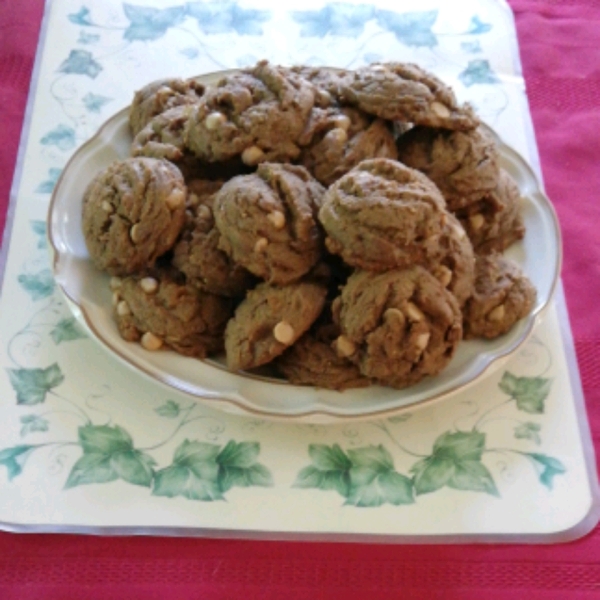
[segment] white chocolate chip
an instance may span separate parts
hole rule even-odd
[[[264,158],[264,152],[257,146],[250,146],[243,151],[241,156],[243,163],[249,166],[254,166],[261,162]]]
[[[384,320],[389,322],[392,324],[399,324],[403,327],[406,320],[405,316],[399,309],[395,308],[389,308],[384,312],[383,316]]]
[[[151,351],[155,351],[161,348],[163,344],[163,340],[157,336],[150,332],[147,332],[142,335],[141,340],[141,344],[144,349]]]
[[[210,208],[206,205],[200,205],[197,209],[196,214],[199,219],[206,220],[210,219],[211,217],[212,212]]]
[[[131,227],[130,232],[130,237],[133,242],[136,243],[140,242],[142,238],[142,234],[141,227],[138,222]]]
[[[325,90],[322,90],[318,89],[316,95],[316,100],[317,104],[326,106],[330,104],[331,104],[332,100],[331,94]]]
[[[113,307],[117,307],[117,306],[121,300],[121,298],[120,294],[116,291],[114,291],[112,295],[112,303]]]
[[[101,205],[102,210],[107,213],[110,214],[114,212],[114,208],[111,203],[105,200],[104,200]]]
[[[347,132],[349,130],[351,123],[350,119],[347,115],[341,114],[334,117],[332,121],[335,125],[335,127],[343,130]]]
[[[122,285],[122,279],[118,277],[114,276],[110,278],[110,284],[109,284],[111,289],[114,290],[120,289]]]
[[[484,222],[484,218],[482,214],[478,213],[469,217],[469,223],[473,230],[477,231],[478,230],[483,226]]]
[[[185,201],[185,192],[178,188],[174,188],[169,194],[166,198],[165,202],[168,208],[172,211],[180,208],[184,205]]]
[[[356,351],[356,346],[354,342],[344,335],[340,335],[334,342],[335,349],[338,356],[346,358],[352,356]]]
[[[278,210],[275,210],[267,215],[267,218],[273,225],[277,230],[283,229],[286,221],[284,213]]]
[[[342,144],[348,141],[348,136],[345,130],[341,128],[337,127],[332,129],[327,133],[325,137],[330,141],[340,143]]]
[[[425,317],[424,313],[412,302],[408,302],[406,306],[406,313],[409,319],[414,322],[418,322],[423,321]]]
[[[449,108],[443,104],[437,101],[433,101],[431,105],[431,109],[433,113],[437,116],[441,118],[448,118],[451,113]]]
[[[208,131],[212,131],[216,129],[226,122],[227,120],[226,116],[220,112],[216,111],[207,115],[204,121],[204,125]]]
[[[268,245],[268,240],[267,238],[261,237],[256,242],[254,246],[254,251],[258,253],[265,251]]]
[[[435,275],[436,277],[445,288],[452,282],[453,272],[449,268],[444,265],[440,265],[436,270]]]
[[[192,207],[194,207],[198,205],[200,200],[199,199],[198,195],[194,193],[190,193],[188,196],[188,204]]]
[[[273,335],[277,341],[285,345],[291,345],[294,340],[295,333],[293,327],[286,321],[281,321],[277,323],[273,329]]]
[[[373,64],[375,65],[371,65],[370,69],[375,72],[384,72],[388,70],[387,67],[381,64]]]
[[[488,320],[496,322],[503,320],[505,315],[505,309],[504,305],[499,305],[489,312],[487,316]]]
[[[430,334],[429,332],[425,332],[418,335],[415,341],[415,346],[416,346],[418,350],[423,351],[427,346],[429,342],[430,338]]]
[[[116,308],[117,312],[118,315],[123,317],[131,314],[131,311],[129,306],[127,302],[123,300],[122,300],[120,301],[119,301]]]
[[[145,277],[140,280],[140,286],[145,293],[151,294],[156,292],[158,288],[158,282],[155,278],[151,277]]]

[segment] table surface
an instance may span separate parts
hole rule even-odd
[[[406,598],[579,598],[593,597],[600,586],[600,528],[582,539],[558,546],[422,546],[238,541],[228,540],[43,535],[20,535],[0,533],[0,598],[57,598],[240,598],[302,598],[306,597],[389,598],[393,589]],[[600,317],[593,300],[600,291],[600,244],[596,240],[596,224],[600,218],[600,205],[595,195],[600,188],[599,98],[600,94],[600,2],[596,0],[565,0],[559,4],[540,0],[510,0],[516,20],[524,72],[547,192],[557,209],[564,237],[563,279],[594,445],[598,448],[600,429]],[[0,230],[3,230],[44,4],[42,0],[22,0],[18,3],[0,2],[0,98],[3,108],[0,118]]]

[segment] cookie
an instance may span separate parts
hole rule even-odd
[[[344,69],[323,67],[299,66],[290,67],[289,71],[301,77],[312,84],[316,88],[315,101],[315,106],[325,107],[333,105],[339,105],[340,101],[340,91],[343,80],[349,76],[351,72]]]
[[[234,261],[259,277],[271,283],[284,284],[297,280],[309,271],[317,262],[321,254],[322,236],[315,217],[325,189],[301,166],[270,163],[262,163],[255,174],[233,178],[224,185],[215,197],[214,214],[216,225],[221,235],[219,246]]]
[[[240,155],[245,164],[253,166],[265,161],[284,162],[297,158],[300,152],[297,141],[304,129],[315,99],[314,87],[302,78],[285,69],[274,66],[262,60],[253,68],[224,78],[214,88],[210,88],[193,110],[185,132],[186,145],[201,159],[210,162],[221,161]]]
[[[478,121],[469,105],[460,106],[452,90],[434,75],[413,64],[393,62],[373,64],[356,70],[340,82],[341,100],[356,106],[365,112],[387,120],[407,122],[412,124],[456,130],[469,130],[477,126]]]
[[[516,263],[498,253],[494,253],[487,255],[481,255],[477,257],[476,266],[476,277],[473,295],[466,304],[464,308],[464,329],[466,338],[482,337],[489,339],[495,338],[509,331],[513,325],[530,313],[534,306],[536,299],[536,291],[532,284]]]
[[[150,158],[130,158],[120,161],[115,161],[95,177],[86,189],[83,199],[82,227],[86,243],[91,259],[98,268],[114,275],[126,275],[154,265],[156,259],[172,248],[184,224],[186,189],[181,172],[169,162]]]
[[[227,254],[218,249],[220,235],[215,225],[213,213],[214,197],[222,186],[223,182],[195,180],[189,185],[190,194],[186,214],[186,221],[178,241],[173,249],[172,264],[186,276],[187,282],[202,291],[229,297],[240,297],[254,284],[254,278],[246,269],[231,261]]]
[[[456,213],[470,239],[477,253],[486,254],[495,251],[501,252],[510,246],[514,242],[523,238],[525,234],[525,227],[521,212],[521,198],[518,186],[512,177],[505,170],[501,169],[498,184],[495,189],[478,201],[470,204]]]
[[[224,298],[198,291],[178,278],[174,274],[164,270],[153,270],[151,273],[112,279],[114,313],[121,336],[128,341],[139,341],[143,347],[149,350],[157,350],[164,345],[184,355],[202,358],[221,351],[223,347],[223,331],[232,311],[231,302]]]
[[[397,159],[397,151],[394,137],[388,124],[380,119],[373,120],[354,108],[322,110],[322,118],[313,118],[309,132],[305,132],[305,136],[310,137],[310,142],[305,145],[298,160],[311,172],[316,179],[327,187],[362,161],[371,158],[382,158]]]
[[[370,384],[370,380],[362,375],[356,365],[346,358],[339,356],[332,346],[332,342],[340,335],[336,326],[332,325],[319,328],[316,332],[309,332],[304,335],[291,347],[284,352],[276,361],[276,367],[287,380],[296,385],[311,385],[320,388],[342,391],[348,389],[365,387]]]
[[[362,374],[383,384],[398,388],[403,388],[416,383],[425,377],[437,374],[449,363],[462,337],[461,312],[455,297],[443,287],[441,283],[426,270],[418,266],[407,269],[377,273],[357,270],[349,279],[334,307],[334,311],[338,316],[342,334],[335,342],[334,346],[339,355],[348,358],[357,364]]]
[[[227,325],[225,332],[225,348],[228,367],[233,370],[248,370],[269,363],[297,341],[310,327],[322,311],[325,302],[326,288],[318,283],[307,281],[302,281],[280,287],[262,283],[249,292],[237,308],[234,316]]]
[[[436,186],[421,173],[392,160],[384,159],[365,160],[327,189],[318,217],[326,232],[326,246],[330,252],[340,255],[347,264],[368,270],[381,271],[426,263],[439,254],[439,236],[444,226],[445,202]]]
[[[438,187],[444,196],[449,210],[455,211],[468,205],[493,191],[498,186],[499,176],[499,158],[497,146],[493,138],[481,127],[467,131],[448,131],[423,127],[414,127],[398,139],[398,160],[426,174]]]
[[[193,104],[197,103],[204,93],[206,87],[194,79],[185,79],[173,78],[154,81],[135,92],[129,111],[129,123],[133,136],[137,135],[150,121],[155,116],[177,106]]]

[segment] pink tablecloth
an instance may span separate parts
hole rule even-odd
[[[373,545],[258,542],[193,539],[130,538],[98,538],[82,536],[0,534],[0,599],[7,600],[83,598],[108,600],[112,598],[226,599],[335,598],[376,600],[391,597],[484,599],[508,598],[549,599],[591,598],[600,594],[600,528],[581,540],[560,546],[377,546]],[[599,0],[510,0],[516,17],[523,64],[547,189],[558,210],[564,236],[564,281],[594,443],[600,451],[600,312],[595,305],[600,293],[600,242],[596,233],[600,223],[600,6]],[[0,1],[0,229],[3,227],[44,0]]]

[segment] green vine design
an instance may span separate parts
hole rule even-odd
[[[391,452],[382,444],[344,450],[338,445],[311,444],[307,450],[312,463],[300,470],[293,485],[297,488],[308,488],[338,492],[345,500],[344,504],[362,507],[376,507],[386,503],[394,505],[413,504],[419,496],[438,491],[445,487],[460,491],[483,492],[499,498],[500,493],[489,467],[484,464],[484,455],[494,453],[510,454],[524,458],[531,463],[541,484],[552,490],[554,476],[566,473],[566,467],[557,458],[536,452],[526,452],[511,448],[488,448],[486,442],[485,424],[495,420],[489,417],[492,413],[508,403],[514,402],[517,410],[533,414],[543,414],[552,381],[542,377],[518,377],[506,370],[497,386],[508,398],[486,410],[469,430],[452,430],[441,433],[434,442],[431,453],[422,455],[407,449],[389,427],[409,420],[407,415],[372,424],[382,431],[393,445],[404,453],[416,459],[406,474],[396,471]],[[514,438],[532,442],[539,445],[541,426],[535,423],[511,419],[518,423],[514,430]]]

